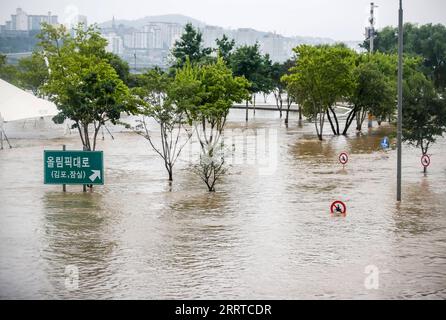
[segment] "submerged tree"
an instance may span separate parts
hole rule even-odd
[[[369,62],[367,63],[362,63],[355,69],[354,73],[355,84],[351,94],[349,100],[353,107],[352,111],[347,118],[346,125],[343,134],[345,134],[354,118],[356,117],[356,130],[361,131],[363,123],[366,117],[367,113],[371,113],[380,118],[384,117],[392,112],[395,108],[395,95],[394,88],[387,80],[385,76],[378,68],[375,64]]]
[[[233,72],[235,76],[244,77],[249,81],[250,85],[249,90],[251,95],[247,97],[245,101],[246,105],[246,109],[245,120],[248,121],[248,105],[250,101],[254,95],[262,90],[262,86],[261,82],[263,77],[262,72],[264,61],[262,56],[260,52],[260,48],[257,43],[252,46],[243,45],[245,46],[238,47],[232,55],[230,61]]]
[[[122,112],[133,112],[135,105],[127,87],[119,78],[115,70],[104,57],[105,55],[106,40],[101,37],[99,31],[94,27],[84,28],[81,24],[76,28],[74,36],[70,35],[64,26],[55,27],[45,23],[39,36],[42,55],[48,59],[50,73],[48,80],[43,87],[43,91],[57,106],[59,113],[52,119],[57,123],[62,123],[67,119],[74,121],[73,128],[77,128],[83,145],[84,150],[95,150],[97,137],[100,129],[109,121],[115,124],[120,118]],[[91,136],[90,132],[90,126],[94,130]]]
[[[403,122],[403,140],[416,147],[421,149],[423,155],[426,155],[430,146],[435,142],[437,137],[442,136],[446,131],[446,101],[435,89],[433,83],[426,78],[424,74],[415,71],[413,72],[406,72],[403,84],[403,99],[404,103]],[[424,170],[426,173],[426,166]]]
[[[272,78],[273,83],[273,87],[274,87],[272,91],[275,99],[277,108],[279,111],[280,118],[282,118],[283,97],[282,95],[284,94],[285,90],[285,83],[281,81],[282,76],[285,75],[284,64],[277,62],[275,62],[272,66],[271,78]]]
[[[215,184],[225,172],[224,144],[222,140],[222,136],[229,110],[234,102],[240,102],[248,98],[249,94],[248,88],[249,86],[248,81],[242,77],[234,77],[231,71],[225,64],[222,58],[219,58],[216,63],[199,67],[191,66],[179,74],[184,77],[183,81],[194,84],[198,81],[200,86],[193,85],[189,89],[189,94],[193,97],[199,97],[194,101],[190,99],[185,105],[190,122],[194,124],[201,151],[199,164],[195,166],[195,170],[203,181],[207,186],[210,192],[215,191]]]
[[[315,47],[306,45],[300,45],[294,49],[296,56],[296,65],[290,69],[291,74],[283,76],[283,79],[287,84],[288,91],[297,101],[303,108],[303,113],[314,122],[318,138],[322,141],[323,133],[323,129],[326,115],[329,120],[333,133],[337,135],[340,133],[338,120],[333,108],[336,102],[344,98],[350,94],[353,86],[353,81],[352,74],[354,53],[350,50],[342,46],[319,46]],[[331,117],[332,114],[334,123]]]
[[[288,124],[290,107],[293,100],[291,95],[287,91],[287,87],[285,83],[282,78],[285,75],[289,74],[289,70],[295,65],[295,60],[289,59],[282,63],[277,62],[272,65],[271,70],[272,90],[276,103],[276,105],[279,111],[280,118],[282,118],[283,105],[284,101],[284,96],[286,95],[285,101],[287,106],[286,111],[285,124]],[[301,121],[301,112],[299,118]]]
[[[142,115],[136,130],[136,132],[148,140],[154,151],[163,159],[165,167],[168,173],[168,177],[169,181],[173,181],[173,168],[181,152],[191,135],[186,127],[186,115],[185,110],[182,105],[175,97],[178,93],[178,88],[181,84],[181,71],[177,73],[176,77],[173,79],[159,69],[153,69],[142,75],[141,79],[142,85],[131,90],[141,99],[138,113]],[[157,146],[149,129],[146,118],[152,118],[158,123],[161,142],[161,146]],[[182,137],[183,130],[186,134],[186,138]],[[184,94],[181,100],[184,101]]]
[[[273,91],[274,87],[274,82],[272,78],[273,68],[273,64],[269,54],[264,54],[261,58],[261,62],[260,67],[254,79],[257,84],[258,90],[259,93],[263,93],[264,96],[269,95]],[[253,94],[253,98],[254,116],[256,109],[256,93]]]

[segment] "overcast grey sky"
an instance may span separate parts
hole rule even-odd
[[[272,31],[289,36],[295,35],[329,37],[338,40],[359,40],[363,38],[364,27],[367,22],[370,0],[218,0],[123,0],[119,1],[101,0],[0,0],[0,24],[11,18],[10,14],[15,11],[15,7],[20,7],[30,14],[44,14],[48,11],[55,13],[63,20],[64,15],[69,15],[76,11],[87,16],[89,23],[110,20],[113,15],[120,19],[137,19],[148,15],[169,14],[176,13],[186,15],[212,25],[235,28],[248,27],[264,31]],[[446,0],[404,0],[405,20],[418,23],[441,23],[446,24]],[[398,0],[374,0],[379,7],[377,13],[377,28],[397,24],[397,16]]]

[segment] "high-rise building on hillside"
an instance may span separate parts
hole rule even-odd
[[[5,25],[1,29],[5,31],[32,31],[41,29],[41,23],[45,22],[52,25],[58,25],[58,18],[56,15],[52,15],[50,11],[45,15],[28,15],[22,8],[17,8],[16,13],[11,15],[11,20],[6,21]]]

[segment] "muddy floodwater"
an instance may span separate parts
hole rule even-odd
[[[396,154],[391,128],[388,124],[368,130],[365,123],[364,135],[358,137],[352,129],[347,137],[333,137],[327,122],[325,141],[319,142],[315,137],[313,124],[297,122],[295,112],[287,129],[274,111],[260,111],[245,125],[243,110],[232,110],[229,118],[228,133],[243,139],[228,144],[232,152],[239,152],[223,179],[217,184],[215,193],[209,193],[192,169],[194,150],[188,147],[175,168],[173,185],[169,185],[162,161],[143,138],[131,133],[113,129],[114,141],[106,132],[105,140],[99,139],[98,149],[104,151],[105,167],[105,184],[83,194],[81,186],[68,186],[66,194],[61,191],[62,186],[43,185],[43,149],[60,149],[64,143],[68,149],[81,149],[76,132],[65,135],[42,129],[39,121],[23,125],[8,123],[6,127],[15,148],[0,150],[0,298],[147,299],[351,299],[400,298],[445,299],[446,292],[446,141],[441,138],[430,150],[431,162],[427,175],[423,174],[419,150],[405,145],[403,149],[403,202],[396,203]],[[342,200],[348,208],[346,217],[330,215],[330,204],[336,200]],[[258,152],[256,135],[266,137],[266,159]],[[381,151],[380,142],[385,135],[390,137],[392,149]],[[342,151],[348,152],[349,160],[344,169],[337,159]]]

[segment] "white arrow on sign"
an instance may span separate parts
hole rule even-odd
[[[97,178],[101,179],[101,174],[100,170],[92,170],[93,174],[90,176],[89,177],[89,178],[93,183],[96,179]]]

